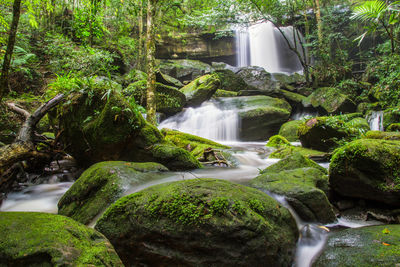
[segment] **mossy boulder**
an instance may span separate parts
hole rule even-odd
[[[221,84],[220,88],[223,90],[228,91],[238,92],[242,90],[250,90],[254,87],[248,85],[241,77],[232,71],[228,69],[222,69],[224,70],[219,70],[215,72],[221,82]]]
[[[282,159],[295,153],[299,153],[304,156],[308,158],[313,158],[317,159],[326,160],[329,158],[329,154],[326,153],[326,152],[315,150],[310,149],[291,145],[292,146],[282,146],[280,147],[275,151],[270,154],[269,157],[272,158]]]
[[[176,79],[173,77],[168,75],[161,72],[156,72],[156,82],[166,85],[178,88],[180,88],[184,86],[184,84],[177,79]]]
[[[266,92],[264,93],[269,93],[269,95],[274,96],[278,93],[279,93],[276,82],[274,81],[273,80],[271,73],[268,73],[264,68],[256,66],[250,66],[246,67],[242,67],[238,69],[237,75],[243,79],[246,83],[249,86],[254,88]]]
[[[171,169],[193,169],[200,166],[196,159],[186,151],[168,144],[157,128],[149,124],[145,121],[135,105],[126,101],[118,92],[114,91],[93,90],[89,93],[75,93],[70,95],[64,104],[59,106],[57,110],[57,118],[59,122],[59,129],[61,132],[61,140],[64,143],[66,152],[72,155],[81,166],[89,166],[97,162],[113,160],[122,160],[138,162],[158,162],[166,166]],[[179,159],[175,156],[179,155]]]
[[[62,197],[58,203],[58,213],[72,218],[75,220],[84,224],[88,224],[107,207],[121,197],[126,191],[130,187],[142,184],[155,179],[160,178],[159,172],[168,171],[168,169],[162,165],[157,163],[139,163],[115,161],[103,162],[95,164],[85,171],[66,193]]]
[[[268,170],[254,179],[249,183],[254,187],[266,190],[272,193],[283,195],[299,216],[306,221],[317,221],[323,223],[333,222],[336,218],[326,194],[328,193],[328,176],[322,171],[315,168],[296,168],[298,169],[285,170],[275,173]]]
[[[0,248],[0,266],[107,266],[111,267],[118,266],[124,266],[110,243],[102,234],[71,219],[63,216],[41,213],[19,212],[0,212],[0,233],[1,237]]]
[[[337,88],[324,87],[316,90],[303,101],[303,105],[306,107],[311,106],[315,108],[319,109],[319,111],[328,114],[350,113],[356,111],[356,104],[348,96],[344,94]]]
[[[290,142],[284,137],[279,135],[275,135],[271,137],[270,137],[267,144],[265,145],[268,147],[278,147],[290,145]]]
[[[355,266],[360,267],[391,266],[397,266],[400,258],[400,225],[381,225],[379,226],[372,226],[353,229],[348,229],[341,231],[332,233],[328,238],[326,248],[313,265],[313,266],[324,267],[338,266],[353,267]]]
[[[186,103],[186,96],[175,87],[166,85],[160,83],[156,83],[156,107],[157,111],[163,113],[167,115],[172,115],[181,112]],[[123,90],[123,94],[127,96],[133,96],[137,104],[145,107],[147,104],[147,80],[141,80],[131,84]]]
[[[280,126],[289,119],[291,111],[291,107],[285,100],[266,96],[241,96],[243,97],[223,98],[218,100],[225,105],[229,105],[239,110],[239,117],[240,123],[239,136],[240,140],[264,140],[278,133]]]
[[[302,126],[303,122],[302,120],[294,120],[285,123],[282,125],[279,131],[279,135],[280,135],[286,138],[288,141],[293,142],[298,141],[299,139],[298,130],[301,124]]]
[[[280,73],[274,73],[273,76],[274,79],[284,85],[287,85],[301,83],[306,83],[305,76],[298,73],[294,73],[289,75],[288,74]]]
[[[336,150],[332,158],[330,166],[330,185],[339,195],[370,200],[398,207],[400,206],[400,164],[400,141],[395,141],[372,139],[359,139],[348,144]]]
[[[213,97],[235,97],[239,94],[238,93],[233,91],[229,91],[218,89],[215,93]]]
[[[209,100],[214,94],[220,86],[220,81],[218,77],[214,74],[208,74],[197,79],[193,81],[184,87],[180,90],[186,97],[188,106],[197,106],[201,105],[204,101]]]
[[[222,180],[208,179],[195,179],[153,186],[142,191],[122,198],[109,208],[98,222],[95,228],[104,234],[115,247],[124,263],[131,265],[139,264],[179,266],[242,266],[257,265],[261,262],[269,266],[291,266],[298,234],[295,222],[288,210],[266,194],[254,189]]]
[[[304,147],[322,151],[330,151],[339,146],[341,140],[349,140],[353,138],[358,138],[370,129],[369,125],[365,119],[358,117],[362,114],[354,113],[355,114],[322,117],[318,117],[307,120],[298,128],[299,139]]]
[[[212,72],[212,67],[209,65],[200,61],[195,60],[183,59],[179,59],[177,60],[161,60],[159,67],[161,72],[181,81],[182,82],[187,81],[191,81],[208,73]]]
[[[400,123],[400,110],[397,108],[392,108],[384,111],[383,120],[383,125],[384,129],[387,129],[391,124],[396,123]]]
[[[292,92],[282,89],[280,89],[280,91],[282,95],[285,99],[286,100],[293,106],[302,106],[303,101],[305,101],[306,97],[302,95]]]
[[[400,123],[394,123],[390,124],[387,128],[387,131],[392,132],[400,132]]]
[[[123,85],[126,86],[133,83],[144,80],[147,80],[147,73],[144,72],[136,69],[133,69],[123,76]]]
[[[171,142],[178,147],[188,150],[192,155],[199,159],[203,156],[203,151],[209,148],[220,150],[221,149],[228,149],[231,147],[224,145],[220,144],[211,140],[190,134],[177,131],[178,130],[165,129],[161,131],[164,135],[166,140]]]
[[[369,131],[362,137],[364,138],[371,139],[375,139],[392,140],[400,140],[400,133],[398,132],[391,132],[373,131]]]

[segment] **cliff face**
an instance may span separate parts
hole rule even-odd
[[[234,65],[236,60],[235,51],[235,41],[233,36],[223,37],[216,39],[213,33],[191,33],[184,36],[164,36],[157,42],[156,53],[157,58],[164,59],[195,59],[210,63],[214,61],[222,61]]]

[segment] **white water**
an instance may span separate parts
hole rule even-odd
[[[197,108],[189,108],[178,114],[164,121],[159,125],[159,129],[165,128],[174,129],[183,132],[192,134],[216,141],[234,141],[238,140],[239,119],[238,112],[235,108],[229,109],[220,109],[215,102],[207,101]]]
[[[383,111],[373,111],[368,119],[369,124],[372,131],[382,131],[384,130],[383,125],[383,118],[384,114]]]
[[[281,32],[270,22],[263,22],[251,26],[246,29],[241,29],[236,31],[237,66],[240,67],[252,65],[262,67],[268,72],[273,73],[283,73],[290,74],[303,71],[300,61],[295,53],[289,49],[289,47]],[[304,53],[300,46],[300,42],[304,43],[304,39],[299,31],[290,26],[280,28],[283,33],[290,43],[292,47],[296,47],[296,49],[304,59]]]

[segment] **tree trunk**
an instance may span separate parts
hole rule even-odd
[[[322,51],[324,41],[323,38],[323,30],[321,16],[320,4],[320,0],[315,0],[315,13],[317,24],[318,39],[320,48]]]
[[[144,0],[139,0],[139,10],[140,8],[139,15],[139,38],[138,53],[138,57],[139,61],[138,63],[139,69],[143,70],[143,67],[145,63],[144,56],[144,32],[143,17],[144,11],[143,13],[144,7]]]
[[[153,20],[155,15],[155,9],[156,0],[149,0],[147,8],[147,38],[146,42],[147,62],[147,72],[148,76],[147,83],[147,94],[146,98],[147,106],[147,121],[152,124],[156,126],[156,101],[155,97],[156,85],[155,55],[155,32],[154,34],[155,29]]]
[[[7,46],[6,55],[5,53],[2,69],[0,80],[0,103],[1,101],[3,96],[4,96],[8,89],[8,84],[9,70],[11,62],[13,52],[15,44],[16,36],[19,22],[20,14],[21,0],[14,0],[13,9],[13,16],[12,23],[10,28],[10,32]]]

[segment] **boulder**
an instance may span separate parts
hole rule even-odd
[[[400,123],[394,123],[390,124],[387,128],[387,131],[392,132],[400,132]]]
[[[137,81],[147,80],[147,73],[144,72],[136,69],[133,69],[123,76],[123,84],[125,87],[132,83],[139,82]]]
[[[378,226],[372,226],[353,229],[348,229],[332,233],[328,238],[326,248],[313,265],[317,267],[350,266],[361,266],[365,267],[384,266],[397,266],[400,258],[400,225],[383,225]]]
[[[213,96],[214,98],[217,97],[234,97],[238,96],[238,93],[237,92],[229,91],[218,89]]]
[[[355,113],[353,114],[324,117],[318,117],[307,120],[298,128],[299,139],[304,147],[322,151],[330,151],[339,146],[341,140],[349,140],[353,138],[358,138],[370,129],[368,122],[363,118],[357,117],[362,114]]]
[[[170,86],[159,83],[156,83],[156,106],[157,112],[161,112],[167,115],[173,115],[183,110],[186,103],[186,96],[175,87]],[[126,96],[133,96],[137,104],[146,107],[147,103],[147,80],[142,80],[133,83],[123,90],[123,94]]]
[[[98,222],[95,228],[107,236],[118,252],[124,264],[135,265],[141,264],[150,265],[179,266],[241,266],[258,265],[262,263],[269,266],[291,266],[298,234],[296,224],[289,211],[269,196],[257,190],[237,184],[222,180],[208,179],[195,179],[153,186],[142,191],[122,198],[109,208]]]
[[[290,142],[284,137],[279,135],[275,135],[271,137],[270,137],[267,144],[265,145],[268,147],[276,147],[286,146],[290,145]]]
[[[267,72],[264,68],[255,66],[250,66],[246,67],[241,67],[237,73],[237,75],[243,79],[247,84],[248,85],[264,92],[271,96],[276,96],[277,92],[279,95],[279,90],[278,90],[276,82],[274,82],[271,74]]]
[[[127,102],[118,92],[94,89],[89,92],[71,94],[63,105],[57,106],[57,115],[61,140],[65,146],[65,151],[74,157],[81,166],[89,166],[97,162],[113,160],[122,160],[138,162],[158,162],[171,169],[194,169],[200,166],[198,161],[186,151],[167,143],[158,129],[145,121],[134,103]]]
[[[0,233],[1,237],[0,248],[0,266],[107,266],[111,267],[118,266],[124,266],[109,241],[102,234],[71,219],[63,216],[41,213],[19,212],[0,212]]]
[[[196,60],[182,59],[176,60],[162,60],[159,66],[161,72],[170,76],[182,82],[191,81],[208,73],[212,72],[212,67],[209,65],[200,61]]]
[[[289,75],[284,73],[273,73],[273,78],[280,83],[286,85],[288,85],[300,83],[306,83],[305,76],[298,73],[294,73]]]
[[[224,104],[232,106],[239,110],[240,127],[239,132],[239,136],[240,140],[263,140],[267,139],[273,135],[277,134],[281,125],[288,120],[291,112],[291,107],[285,100],[274,98],[267,96],[246,96],[244,97],[224,98],[219,100]]]
[[[282,89],[279,90],[282,95],[284,99],[290,103],[292,107],[298,107],[296,106],[302,107],[303,105],[303,101],[305,101],[306,97],[302,95],[292,92]]]
[[[400,133],[398,132],[391,132],[373,131],[369,131],[362,137],[364,138],[371,139],[375,139],[392,140],[400,140]]]
[[[282,125],[279,131],[279,135],[280,135],[286,138],[288,141],[293,142],[299,141],[299,137],[298,132],[299,127],[303,124],[303,121],[301,120],[294,120],[285,123]]]
[[[384,111],[383,120],[383,125],[384,129],[387,129],[391,124],[396,123],[400,123],[400,110],[397,109],[399,108],[391,108],[393,109],[388,109]]]
[[[267,170],[262,174],[250,181],[250,185],[257,188],[263,189],[275,194],[283,195],[291,206],[302,220],[310,222],[316,222],[327,223],[335,221],[336,217],[330,204],[326,194],[328,193],[328,176],[322,171],[315,168],[296,168],[298,169],[285,170],[278,172],[272,172]]]
[[[299,153],[304,156],[308,158],[310,158],[321,161],[328,161],[330,157],[328,153],[321,151],[314,150],[306,148],[295,146],[289,145],[291,146],[283,146],[279,147],[276,151],[272,152],[269,156],[269,158],[273,158],[282,159],[295,153]]]
[[[204,150],[210,148],[219,150],[222,149],[228,149],[231,147],[224,145],[220,144],[211,140],[190,134],[177,131],[178,130],[165,129],[161,131],[164,135],[166,140],[171,142],[178,147],[188,150],[191,154],[197,158],[203,157]]]
[[[303,101],[303,106],[307,107],[311,106],[318,109],[321,112],[327,114],[333,114],[348,113],[355,112],[357,107],[355,103],[346,95],[342,94],[340,90],[336,88],[324,87],[316,90]]]
[[[242,90],[249,90],[253,89],[253,87],[248,85],[242,78],[231,70],[227,69],[223,69],[225,70],[219,70],[215,71],[215,73],[218,77],[221,82],[221,84],[220,88],[223,90],[229,91],[238,92]]]
[[[130,187],[139,185],[156,179],[161,177],[157,173],[164,171],[168,171],[168,169],[162,165],[157,163],[139,163],[115,161],[103,162],[95,164],[85,171],[66,193],[62,197],[58,203],[58,214],[70,217],[79,222],[85,224],[90,223],[93,219],[124,194]]]
[[[171,86],[178,88],[182,88],[184,85],[183,83],[173,77],[168,75],[161,72],[157,72],[156,75],[156,82],[166,85]]]
[[[339,195],[364,199],[399,207],[400,205],[400,179],[397,177],[400,172],[400,156],[399,152],[400,146],[400,141],[395,141],[372,139],[359,139],[337,149],[332,157],[330,168],[330,185]]]
[[[220,81],[218,77],[214,74],[208,74],[197,79],[193,81],[181,89],[179,90],[186,96],[187,102],[187,106],[199,106],[205,101],[209,100],[214,94],[220,86]]]

